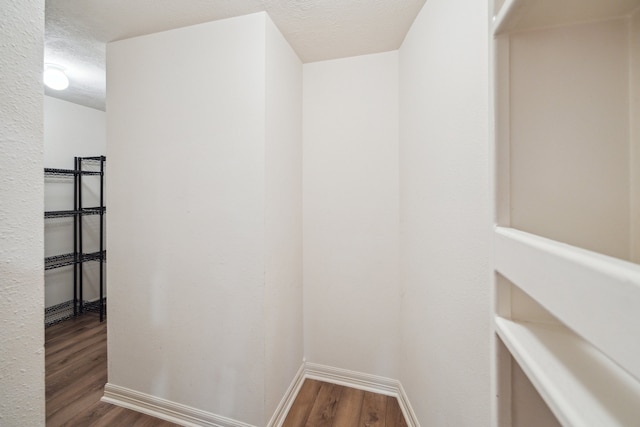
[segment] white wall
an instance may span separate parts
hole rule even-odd
[[[0,30],[0,99],[0,209],[0,424],[4,427],[45,425],[44,370],[43,251],[43,130],[42,115],[43,87],[41,82],[44,22],[44,1],[27,0],[19,2],[3,2]]]
[[[302,278],[302,64],[289,45],[266,14],[266,125],[265,176],[265,293],[264,297],[265,327],[265,417],[261,425],[266,425],[302,363],[303,355]]]
[[[510,141],[511,227],[627,260],[630,256],[629,89],[629,29],[625,20],[610,20],[590,24],[569,26],[550,30],[525,32],[510,36]]]
[[[308,64],[304,64],[303,103],[303,234],[305,357],[311,362],[398,379],[399,321],[400,311],[398,281],[399,277],[398,124],[398,52],[384,53]]]
[[[109,302],[109,382],[233,419],[260,424],[263,418],[263,370],[264,336],[263,332],[264,218],[264,141],[265,69],[264,18],[257,14],[120,41],[108,45],[107,134],[107,203],[109,207],[108,272]]]
[[[630,186],[631,196],[630,200],[631,210],[630,216],[631,238],[630,258],[632,262],[640,263],[640,120],[630,120],[630,166],[631,182]],[[630,20],[630,71],[631,75],[630,80],[630,117],[637,117],[640,113],[640,9],[637,9]]]
[[[300,124],[301,65],[265,14],[261,13],[121,41],[108,45],[107,171],[109,218],[108,261],[109,311],[109,383],[254,425],[265,425],[302,361],[301,311]]]
[[[106,151],[106,112],[50,97],[45,95],[44,100],[44,162],[47,167],[73,169],[73,156],[90,156],[103,155]]]
[[[491,203],[489,191],[488,140],[488,3],[471,0],[429,0],[415,21],[400,50],[400,181],[402,304],[402,337],[400,379],[422,426],[490,426],[490,245]]]
[[[44,100],[44,167],[74,169],[74,156],[97,156],[106,154],[106,116],[105,112],[46,96]],[[45,256],[49,256],[73,252],[73,218],[61,218],[45,220]],[[50,307],[73,299],[73,269],[69,267],[45,271],[45,306]],[[45,182],[45,210],[64,210],[73,209],[73,179],[63,178],[48,178]],[[83,247],[86,252],[98,251],[99,246],[99,216],[85,216],[83,220]],[[84,278],[84,299],[91,300],[99,298],[99,264],[92,262],[84,264],[83,270]],[[99,177],[84,177],[83,182],[83,207],[99,206]]]

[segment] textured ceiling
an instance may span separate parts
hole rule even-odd
[[[262,11],[267,12],[304,63],[393,50],[399,47],[425,0],[46,0],[45,62],[63,66],[71,82],[69,89],[62,91],[45,90],[48,95],[98,109],[105,110],[105,46],[108,42],[180,27]]]

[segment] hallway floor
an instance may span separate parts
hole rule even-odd
[[[46,423],[48,427],[66,426],[99,427],[127,426],[152,427],[172,427],[178,425],[100,401],[107,378],[107,322],[100,323],[97,314],[87,313],[81,316],[51,326],[45,329],[45,373],[46,395]]]
[[[81,316],[45,328],[46,398],[46,422],[48,427],[68,426],[97,427],[117,426],[154,427],[172,427],[176,424],[100,401],[107,378],[107,322],[100,323],[97,314],[87,313]],[[405,427],[406,424],[396,398],[314,380],[306,379],[282,427],[316,427],[325,426],[348,427],[360,426],[373,427]]]

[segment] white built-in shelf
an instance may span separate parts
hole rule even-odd
[[[563,426],[640,426],[640,200],[640,128],[636,120],[640,106],[640,0],[493,0],[492,76],[494,109],[496,225],[494,236],[494,299],[495,331],[504,345],[496,345],[496,418],[500,427],[548,425],[552,415],[546,412],[537,419],[530,407],[546,410],[532,392],[532,384]],[[512,368],[516,361],[531,382],[525,382]],[[529,414],[526,422],[519,416]]]
[[[494,16],[494,34],[513,31],[520,31],[602,20],[627,16],[640,6],[640,0],[505,0]]]
[[[510,228],[497,227],[495,233],[495,270],[515,284],[563,323],[603,351],[636,378],[640,379],[640,315],[640,269],[639,265]]]
[[[499,336],[557,418],[565,426],[637,426],[640,422],[640,383],[608,358],[568,329],[560,325],[541,324],[511,321],[497,316],[494,323]]]

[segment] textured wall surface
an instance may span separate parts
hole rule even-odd
[[[305,357],[311,362],[392,378],[398,378],[399,322],[400,308],[398,253],[399,208],[398,189],[398,51],[314,63],[304,65],[303,233]]]
[[[18,2],[2,0],[0,28],[0,138],[0,425],[4,427],[35,426],[44,425],[44,392],[43,215],[43,170],[42,157],[43,147],[42,114],[43,92],[41,77],[43,47],[44,1],[27,0]]]
[[[400,51],[400,152],[402,300],[402,342],[400,379],[423,426],[490,426],[490,281],[490,211],[488,148],[488,3],[474,0],[429,0],[414,23]]]

